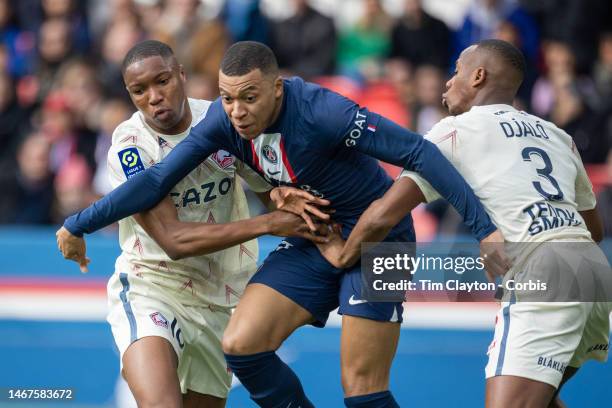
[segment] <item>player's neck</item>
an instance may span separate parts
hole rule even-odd
[[[472,106],[476,106],[493,105],[499,104],[512,105],[513,103],[514,97],[505,92],[495,92],[497,91],[489,92],[484,90],[476,95],[472,103]]]
[[[282,110],[283,105],[284,101],[284,96],[285,98],[284,92],[282,92],[280,97],[276,104],[274,111],[272,113],[271,118],[267,127],[273,126],[276,122]]]

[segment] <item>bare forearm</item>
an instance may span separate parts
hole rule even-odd
[[[579,212],[583,218],[585,222],[587,228],[591,234],[591,236],[594,241],[599,243],[603,238],[603,224],[597,208],[593,209]]]
[[[348,238],[338,260],[343,267],[349,267],[355,264],[359,259],[361,255],[361,244],[364,242],[380,242],[387,236],[395,224],[393,224],[387,220],[380,218],[380,207],[376,201],[363,213],[355,227]]]
[[[270,215],[267,214],[244,220],[222,224],[191,223],[183,222],[178,222],[168,226],[168,234],[163,247],[171,258],[176,259],[207,254],[222,250],[239,244],[255,238],[270,232],[268,221]]]
[[[339,263],[344,267],[348,267],[354,264],[360,257],[361,242],[380,242],[387,236],[393,227],[397,224],[414,208],[420,203],[426,201],[421,191],[414,181],[407,177],[403,177],[396,181],[382,198],[373,202],[362,215],[348,238],[342,251],[339,257]]]

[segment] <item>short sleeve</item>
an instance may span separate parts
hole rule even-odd
[[[452,118],[448,118],[437,123],[424,137],[431,142],[435,144],[445,157],[452,163],[455,168],[459,168],[459,161],[457,156],[456,145],[457,131]],[[441,198],[440,194],[420,175],[415,172],[407,170],[403,170],[398,177],[398,179],[402,177],[409,177],[418,185],[424,196],[427,202],[431,202]]]
[[[127,180],[142,172],[155,163],[154,158],[156,153],[151,151],[151,143],[144,143],[144,138],[152,136],[137,128],[130,126],[120,125],[115,131],[113,135],[113,143],[108,152],[107,161],[110,182],[113,188],[116,188]]]
[[[271,185],[255,171],[241,161],[237,160],[236,163],[236,170],[238,174],[248,185],[251,190],[257,193],[267,192],[274,187]]]
[[[594,193],[592,184],[588,176],[578,152],[574,144],[572,144],[573,159],[577,168],[577,172],[575,185],[576,203],[578,211],[585,211],[594,209],[596,205],[596,198]]]

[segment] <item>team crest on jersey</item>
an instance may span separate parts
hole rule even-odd
[[[280,133],[275,133],[271,134],[262,134],[253,140],[251,140],[251,149],[253,158],[254,166],[271,184],[280,183],[297,183],[297,179],[294,173],[286,153],[284,146],[283,139]]]
[[[272,164],[277,164],[278,162],[278,158],[276,153],[273,148],[269,145],[265,145],[262,149],[263,156],[266,160]]]
[[[150,317],[154,324],[156,325],[167,329],[168,327],[168,320],[159,312],[155,312],[150,314]]]
[[[235,160],[235,159],[230,153],[223,150],[220,150],[211,155],[212,159],[218,164],[221,169],[225,169],[234,164]]]

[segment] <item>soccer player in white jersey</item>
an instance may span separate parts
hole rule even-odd
[[[593,243],[602,240],[602,229],[591,184],[571,137],[552,123],[515,109],[511,104],[523,79],[525,67],[523,56],[514,46],[499,40],[485,40],[464,50],[457,62],[455,74],[447,83],[442,102],[452,115],[437,123],[425,137],[434,142],[468,182],[508,242],[531,243],[532,254],[517,258],[509,273],[521,271],[526,278],[543,270],[553,270],[563,256],[585,259],[561,259],[572,262],[597,262],[609,276],[609,265],[603,252]],[[610,302],[511,302],[501,303],[486,371],[486,407],[562,407],[562,402],[557,398],[559,387],[575,373],[584,361],[591,359],[605,361],[608,349]],[[379,242],[405,214],[421,202],[439,198],[437,192],[419,175],[404,171],[383,198],[373,203],[364,213],[346,243],[337,237],[319,247],[328,260],[338,267],[345,267],[357,261],[360,255],[360,242]],[[551,254],[549,246],[537,242],[591,242],[588,253]],[[503,273],[508,265],[501,258],[487,264],[488,272]]]
[[[232,311],[256,267],[258,252],[256,237],[265,234],[302,236],[316,239],[301,218],[288,212],[278,211],[250,219],[245,196],[237,175],[245,179],[255,192],[267,192],[272,187],[246,166],[224,151],[217,151],[174,187],[169,197],[149,211],[122,220],[119,224],[119,239],[122,252],[116,262],[116,269],[108,283],[109,320],[121,357],[122,372],[140,407],[224,407],[231,380],[221,347],[221,338]],[[187,99],[184,89],[185,76],[168,45],[155,41],[146,41],[135,46],[125,57],[123,75],[127,90],[138,111],[115,130],[108,158],[111,182],[116,187],[166,156],[206,114],[210,101]],[[83,253],[75,259],[85,271],[88,261]],[[58,233],[58,241],[70,233],[62,229]]]

